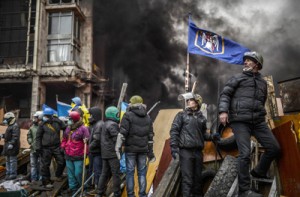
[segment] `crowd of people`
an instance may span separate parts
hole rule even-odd
[[[62,181],[64,178],[64,172],[66,167],[68,182],[68,189],[63,192],[69,196],[72,196],[82,188],[92,188],[89,194],[93,194],[99,197],[105,194],[108,181],[112,178],[114,197],[121,197],[120,160],[120,153],[124,152],[126,156],[126,178],[127,192],[128,196],[134,196],[134,181],[133,177],[135,168],[137,165],[139,180],[139,196],[146,197],[146,182],[147,160],[151,161],[156,160],[153,151],[153,138],[154,134],[153,130],[152,121],[147,113],[143,100],[140,96],[136,95],[131,97],[130,102],[122,122],[120,122],[120,113],[118,108],[114,106],[107,107],[105,111],[105,118],[102,118],[102,110],[98,107],[92,107],[88,109],[83,105],[79,97],[72,98],[71,109],[67,121],[60,120],[51,108],[46,108],[42,111],[37,111],[33,116],[32,125],[29,129],[27,136],[27,140],[30,146],[30,178],[32,183],[41,183],[40,186],[49,189],[53,189],[53,181]],[[6,175],[5,180],[13,180],[17,178],[17,157],[20,147],[20,129],[16,121],[15,115],[11,112],[7,112],[4,116],[4,124],[8,126],[5,134],[0,135],[5,141],[2,155],[6,156]],[[55,177],[51,176],[50,165],[54,158],[56,164]],[[94,175],[92,180],[82,187],[85,180],[92,175]],[[117,145],[118,137],[122,135],[121,142]],[[87,167],[85,158],[88,158],[90,164]]]

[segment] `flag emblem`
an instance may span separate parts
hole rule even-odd
[[[220,36],[211,32],[198,30],[196,34],[195,43],[194,43],[196,47],[197,47],[201,50],[206,53],[215,54],[223,54],[224,52],[224,39]]]

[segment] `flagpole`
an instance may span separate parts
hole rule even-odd
[[[187,51],[187,64],[186,68],[185,81],[185,92],[189,92],[189,82],[190,84],[189,79],[189,72],[190,74],[189,69],[189,54]]]
[[[190,81],[189,76],[190,75],[189,68],[189,51],[187,46],[187,60],[186,67],[185,82],[185,92],[189,92],[189,82],[190,84],[189,79]],[[188,36],[189,34],[189,27],[190,23],[189,25],[190,21],[190,14],[189,12],[188,25]]]

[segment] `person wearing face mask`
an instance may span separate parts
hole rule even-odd
[[[200,95],[190,92],[183,94],[179,95],[178,100],[185,100],[185,109],[177,114],[174,119],[170,131],[170,141],[171,153],[174,160],[179,158],[182,181],[181,180],[182,196],[185,197],[202,197],[203,195],[202,187],[201,176],[203,165],[203,155],[202,151],[204,147],[204,141],[219,140],[220,138],[218,133],[211,134],[207,132],[206,121],[205,116],[201,113],[202,99]]]
[[[20,144],[20,129],[17,123],[16,122],[15,116],[13,112],[8,112],[4,115],[4,119],[3,124],[8,126],[7,127],[6,132],[0,136],[0,139],[3,138],[5,139],[2,155],[6,156],[6,173],[5,180],[12,180],[17,178],[17,156],[19,152]]]
[[[88,127],[90,123],[89,124],[89,119],[90,115],[88,110],[84,104],[82,104],[82,102],[80,98],[78,97],[74,97],[73,99],[72,97],[71,104],[71,111],[77,111],[79,112],[81,117],[82,117],[84,125]]]
[[[276,139],[270,130],[265,120],[266,111],[265,108],[265,103],[267,99],[267,83],[259,72],[263,67],[263,58],[258,52],[252,51],[254,52],[246,52],[243,57],[244,61],[244,65],[243,72],[232,77],[226,84],[220,95],[219,104],[219,115],[220,123],[229,125],[233,130],[238,147],[239,152],[238,167],[239,197],[260,197],[264,196],[251,190],[250,185],[250,173],[253,177],[260,178],[267,178],[267,173],[272,161],[278,157],[280,153],[280,147]],[[257,166],[249,173],[250,169],[251,140],[249,138],[253,135],[265,149],[264,153],[261,157]]]
[[[40,176],[40,172],[39,174],[40,168],[40,156],[36,151],[36,135],[38,128],[40,122],[42,121],[43,113],[42,111],[37,111],[33,116],[33,120],[32,125],[29,129],[28,133],[27,134],[27,140],[31,150],[30,153],[30,157],[31,175],[31,181],[38,181]]]
[[[63,139],[61,144],[61,148],[64,149],[67,169],[68,175],[69,192],[73,194],[78,190],[82,183],[82,177],[84,162],[84,144],[87,143],[87,138],[88,140],[90,135],[88,128],[84,126],[83,122],[78,111],[71,111],[69,114],[68,126],[63,135]]]
[[[94,190],[88,193],[91,195],[96,194],[96,190],[101,173],[102,169],[102,165],[101,148],[100,144],[101,132],[102,127],[104,123],[102,120],[102,112],[100,108],[95,106],[90,108],[89,111],[90,116],[89,121],[90,124],[89,129],[90,133],[89,146],[89,160],[90,162],[88,172],[88,178],[94,171],[94,178],[95,190]],[[91,187],[91,182],[90,185]]]
[[[61,181],[63,177],[62,176],[65,165],[65,163],[60,147],[61,142],[60,139],[60,133],[63,128],[62,122],[57,120],[57,118],[53,118],[53,114],[54,114],[53,110],[49,108],[45,108],[43,112],[43,116],[42,121],[39,125],[36,136],[36,152],[41,155],[41,169],[42,183],[44,187],[49,188],[53,187],[52,183],[50,180],[51,175],[50,172],[50,167],[51,161],[54,156],[57,164],[57,168],[55,174],[56,178],[54,179],[57,181]]]

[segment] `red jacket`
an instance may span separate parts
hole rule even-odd
[[[67,156],[76,157],[80,157],[84,155],[84,141],[83,141],[85,138],[88,139],[90,134],[88,128],[83,125],[82,125],[76,129],[71,131],[70,127],[67,127],[66,131],[64,132],[63,139],[60,147],[64,149]],[[87,155],[88,153],[88,145],[87,147]]]

